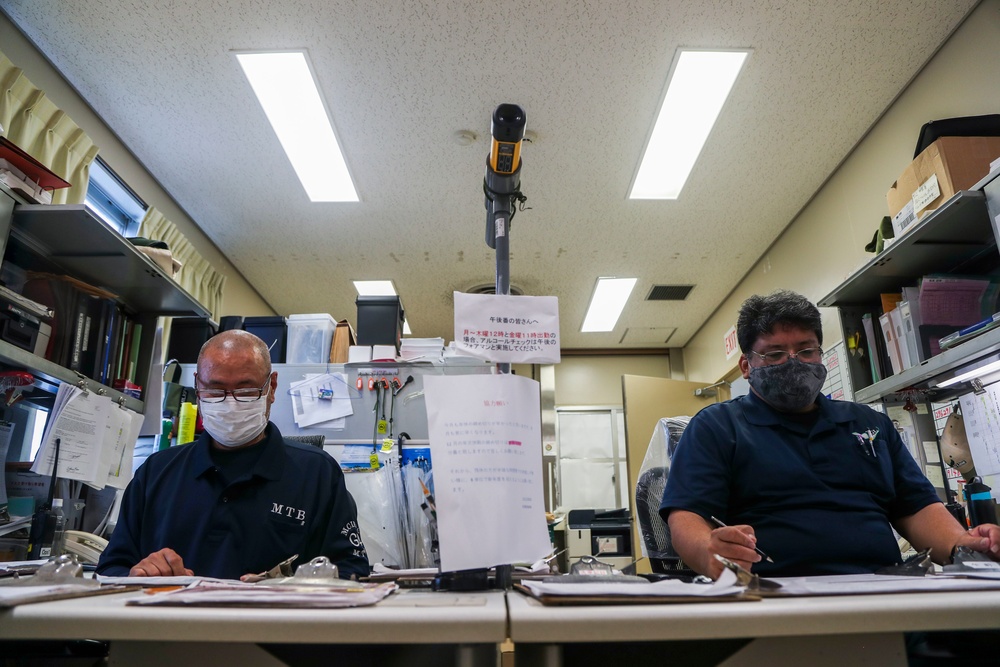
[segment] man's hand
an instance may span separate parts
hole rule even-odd
[[[715,528],[711,533],[709,544],[710,563],[713,564],[712,578],[716,580],[724,567],[712,555],[717,554],[734,562],[749,571],[753,563],[760,562],[761,556],[755,552],[756,540],[753,527],[747,525],[738,525]]]
[[[170,548],[165,548],[149,555],[130,569],[129,576],[193,576],[193,571],[184,567],[183,558]]]
[[[697,572],[715,579],[719,577],[724,567],[713,555],[717,554],[730,560],[749,570],[753,564],[762,559],[754,550],[756,540],[753,527],[746,525],[739,525],[714,528],[701,515],[683,510],[674,510],[669,514],[668,521],[671,532],[672,546],[685,563]]]
[[[974,551],[985,553],[994,560],[1000,560],[1000,526],[993,524],[982,524],[965,532],[958,540],[954,546],[964,546]]]

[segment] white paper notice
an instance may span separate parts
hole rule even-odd
[[[434,473],[442,572],[524,562],[531,563],[549,554],[551,550],[544,510],[540,421],[539,384],[527,378],[504,375],[424,376],[424,389]]]
[[[132,465],[135,445],[144,420],[144,415],[119,407],[110,411],[107,430],[107,437],[102,448],[108,465],[107,485],[120,489],[126,488],[132,477]]]
[[[484,295],[477,295],[454,292],[455,320],[454,342],[456,347],[465,353],[475,357],[501,363],[560,363],[558,301],[557,297]]]
[[[301,428],[333,420],[339,420],[354,413],[345,373],[327,373],[308,377],[302,381],[291,383],[289,389],[295,422]]]
[[[43,444],[30,471],[43,475],[51,474],[55,452],[55,439],[60,438],[60,446],[57,476],[67,479],[78,480],[103,486],[107,477],[107,468],[102,468],[102,448],[109,411],[118,407],[108,397],[85,391],[65,382],[59,388],[43,437]]]

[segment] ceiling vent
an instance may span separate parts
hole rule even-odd
[[[685,300],[695,285],[654,285],[651,289],[646,298],[647,301],[676,301]]]
[[[495,283],[485,283],[472,286],[465,290],[466,293],[473,294],[487,294],[491,295],[496,294],[496,288]],[[524,294],[523,290],[517,286],[512,284],[508,287],[511,295],[519,296]]]

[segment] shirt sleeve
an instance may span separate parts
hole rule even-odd
[[[131,482],[127,486],[121,503],[118,521],[110,537],[108,546],[102,553],[95,571],[98,574],[106,576],[127,576],[132,567],[148,554],[140,553],[141,518],[145,501],[146,467],[145,462],[137,471]]]
[[[357,520],[357,509],[355,501],[346,487],[344,474],[337,463],[333,461],[334,470],[331,491],[332,503],[324,541],[320,552],[338,566],[340,578],[349,579],[351,575],[368,576],[370,571],[367,553],[363,544]]]
[[[672,509],[678,509],[693,512],[704,517],[725,515],[728,504],[733,441],[733,435],[726,435],[727,428],[723,410],[710,406],[699,413],[692,419],[682,435],[671,461],[664,494],[660,508],[660,514],[665,522]]]

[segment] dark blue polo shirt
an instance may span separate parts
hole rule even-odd
[[[809,423],[778,413],[753,393],[705,408],[693,418],[681,438],[671,464],[660,512],[665,521],[671,509],[682,509],[706,517],[714,516],[730,525],[746,524],[754,527],[758,546],[776,562],[761,561],[753,565],[753,571],[766,576],[789,576],[870,572],[902,560],[890,523],[910,515],[939,500],[934,489],[918,467],[887,416],[860,404],[818,398],[818,416]]]
[[[344,476],[337,462],[320,448],[284,440],[275,424],[268,424],[265,439],[252,449],[261,448],[257,462],[237,476],[227,475],[210,456],[210,440],[206,432],[192,443],[152,454],[137,471],[123,498],[119,520],[96,570],[103,575],[127,575],[131,567],[150,554],[168,546],[177,552],[195,575],[228,578],[265,571],[297,553],[296,566],[322,554],[338,565],[341,577],[369,574],[367,556],[358,531],[356,504],[345,487]]]

